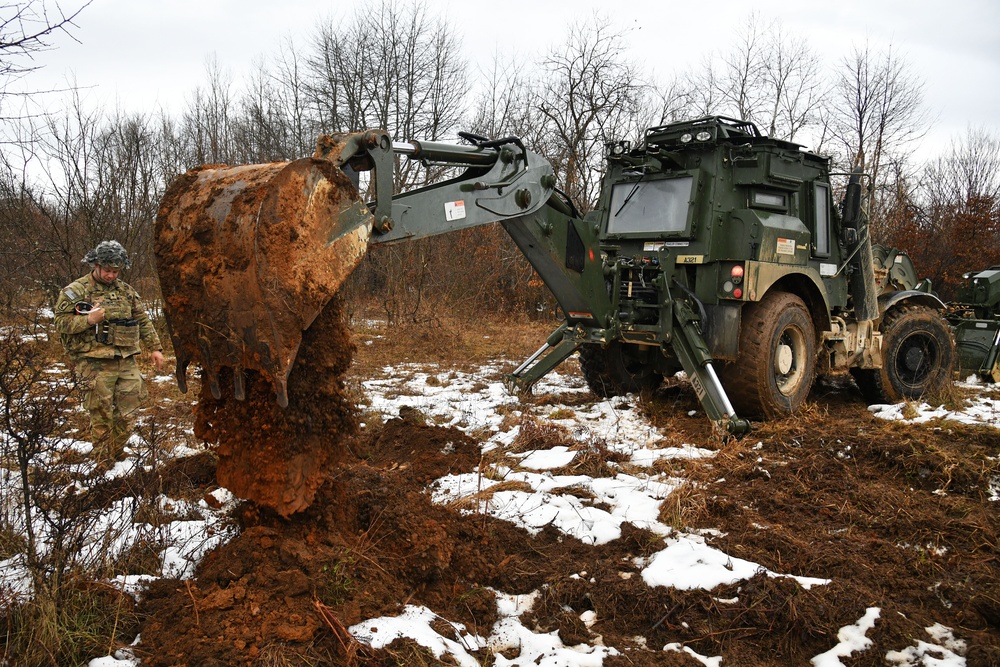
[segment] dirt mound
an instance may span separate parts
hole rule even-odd
[[[512,524],[430,503],[426,483],[449,472],[471,469],[479,460],[479,443],[456,430],[423,425],[412,419],[392,420],[368,436],[348,443],[351,453],[317,491],[313,505],[288,519],[248,504],[240,512],[243,534],[206,557],[193,581],[158,581],[144,595],[141,651],[144,665],[363,664],[441,664],[414,643],[400,640],[377,652],[353,642],[344,629],[361,620],[400,613],[404,604],[425,605],[441,616],[440,631],[448,635],[448,623],[464,623],[469,632],[488,637],[498,615],[493,588],[512,595],[540,591],[535,606],[520,621],[537,633],[556,632],[565,645],[596,642],[595,634],[624,653],[604,659],[605,666],[701,664],[690,655],[662,651],[664,645],[679,642],[703,655],[723,655],[728,665],[804,664],[836,643],[838,630],[877,606],[883,611],[868,637],[874,645],[851,664],[883,664],[883,656],[926,636],[925,628],[941,621],[969,643],[969,667],[1000,665],[997,525],[983,494],[989,472],[981,464],[1000,449],[1000,436],[989,432],[905,427],[874,420],[856,400],[833,405],[830,412],[762,425],[753,439],[726,445],[702,470],[687,464],[694,481],[663,506],[661,521],[722,530],[709,538],[713,546],[777,572],[832,578],[831,584],[805,589],[794,580],[764,574],[710,591],[651,587],[642,578],[639,563],[663,549],[663,538],[625,523],[620,538],[602,546],[585,545],[551,528],[532,536]],[[598,623],[588,628],[580,614],[594,611]]]
[[[503,524],[488,532],[455,518],[447,509],[432,505],[422,490],[428,478],[446,473],[456,459],[466,464],[478,460],[478,445],[456,430],[413,426],[398,420],[388,423],[381,433],[358,446],[370,453],[370,461],[345,461],[334,478],[321,487],[311,507],[288,520],[247,505],[241,516],[244,528],[240,536],[204,559],[195,582],[161,581],[152,584],[142,603],[149,617],[142,631],[143,665],[251,664],[263,655],[297,653],[325,660],[344,660],[346,653],[330,626],[348,625],[398,608],[400,600],[421,600],[487,634],[496,613],[492,595],[477,582],[497,581],[503,554],[524,537],[517,529]],[[524,585],[539,584],[536,578]]]
[[[204,383],[195,412],[195,435],[207,442],[218,445],[218,482],[237,496],[274,509],[284,517],[309,507],[325,475],[343,458],[345,442],[356,430],[353,408],[345,397],[342,376],[350,364],[353,348],[349,332],[344,325],[339,301],[332,300],[304,334],[302,344],[289,377],[288,388],[289,406],[283,409],[277,404],[271,383],[260,373],[245,371],[245,401],[234,398],[232,369],[224,367],[220,373],[221,398],[215,399]]]

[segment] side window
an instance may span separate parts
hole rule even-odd
[[[815,212],[815,223],[813,244],[814,248],[814,254],[818,256],[829,256],[830,252],[830,185],[823,183],[816,183],[814,192]]]

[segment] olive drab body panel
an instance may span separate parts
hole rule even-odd
[[[948,320],[956,337],[959,370],[964,374],[975,374],[985,382],[1000,383],[1000,266],[994,266],[984,271],[966,273],[963,277],[966,281],[959,290],[957,302],[951,305]]]

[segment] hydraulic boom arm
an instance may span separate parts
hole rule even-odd
[[[583,219],[556,190],[552,165],[514,138],[491,141],[465,134],[470,146],[430,142],[395,142],[381,129],[358,133],[321,136],[314,157],[285,163],[231,167],[207,166],[178,177],[165,195],[157,221],[157,256],[167,319],[178,360],[177,380],[184,391],[186,367],[197,358],[213,396],[221,397],[220,369],[233,368],[235,398],[243,398],[243,372],[258,371],[273,383],[279,404],[287,405],[287,382],[302,335],[372,245],[398,243],[499,221],[566,312],[566,323],[550,336],[546,345],[508,378],[508,387],[524,391],[583,345],[601,341],[594,332],[614,332],[616,323],[603,268],[597,225]],[[747,431],[747,423],[737,418],[712,368],[711,359],[694,316],[684,299],[674,300],[667,290],[673,339],[662,343],[672,345],[713,421],[736,435]],[[393,183],[396,156],[455,169],[455,177],[397,195]],[[361,172],[369,172],[367,205],[358,190]]]

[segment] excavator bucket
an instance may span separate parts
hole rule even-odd
[[[186,369],[193,360],[199,360],[205,381],[215,398],[220,399],[219,372],[222,367],[233,368],[235,398],[244,399],[244,370],[256,370],[272,382],[280,406],[288,405],[287,381],[304,333],[365,254],[373,220],[356,187],[334,161],[306,157],[292,162],[239,166],[210,165],[197,168],[177,178],[166,191],[157,216],[155,250],[167,322],[177,357],[177,383],[186,392]]]

